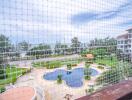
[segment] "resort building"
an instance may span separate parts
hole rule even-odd
[[[131,13],[132,15],[132,5],[131,0],[61,0],[0,0],[0,100],[127,100],[132,99],[132,27],[128,30],[128,26],[132,26],[132,22],[127,22],[132,20]],[[119,31],[125,31],[125,33],[117,37],[118,34],[110,34],[119,32]]]
[[[117,49],[122,51],[123,54],[128,55],[131,57],[131,61],[132,59],[132,28],[131,28],[127,30],[126,30],[125,34],[119,35],[117,38]]]

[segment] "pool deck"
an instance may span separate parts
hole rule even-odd
[[[20,77],[17,81],[15,85],[18,86],[32,86],[36,87],[37,86],[41,86],[44,91],[48,91],[45,93],[45,99],[46,98],[51,98],[46,100],[65,100],[64,98],[66,94],[71,94],[72,96],[71,100],[73,100],[82,96],[85,96],[86,94],[85,90],[88,89],[89,86],[92,82],[94,85],[95,81],[95,80],[97,76],[91,77],[91,80],[89,81],[83,80],[84,82],[83,86],[76,88],[71,87],[67,86],[65,82],[64,83],[64,80],[62,84],[57,84],[57,81],[51,81],[45,80],[43,79],[43,75],[49,72],[51,72],[55,70],[56,69],[48,69],[42,68],[44,69],[38,69],[34,68],[31,73],[30,73],[27,75]],[[104,70],[101,70],[95,67],[97,65],[93,64],[92,63],[91,68],[95,69],[100,73],[104,72],[102,71]],[[73,67],[73,69],[75,68],[79,68],[84,66],[84,63],[79,63],[77,67]],[[28,80],[24,81],[24,77],[27,77],[25,76],[29,77],[29,76],[33,78],[30,80]],[[60,68],[55,68],[58,69],[66,69],[66,67],[64,66]],[[47,96],[46,94],[48,94],[48,97],[46,97]]]

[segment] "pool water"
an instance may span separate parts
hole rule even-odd
[[[66,84],[71,87],[81,87],[83,84],[84,72],[84,68],[77,68],[72,70],[71,71],[71,72],[61,69],[58,69],[53,72],[46,73],[43,77],[45,78],[43,79],[50,80],[57,80],[57,76],[61,74],[62,75],[62,79],[65,80]],[[91,72],[91,76],[95,76],[99,74],[98,71],[97,71],[94,69],[90,68]]]

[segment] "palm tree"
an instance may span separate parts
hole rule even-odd
[[[85,64],[84,73],[85,78],[86,80],[90,80],[91,79],[90,74],[91,76],[91,71],[89,67],[90,65],[89,64]]]

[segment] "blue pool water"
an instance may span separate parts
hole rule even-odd
[[[84,68],[75,68],[77,69],[73,69],[71,72],[65,71],[67,70],[58,69],[53,72],[46,73],[43,77],[45,78],[43,79],[50,80],[57,80],[57,76],[61,74],[62,75],[62,79],[65,80],[66,84],[71,87],[79,87],[83,85],[83,81],[82,81],[84,77]],[[90,71],[91,69],[91,76],[95,76],[99,74],[97,70],[96,72],[96,70],[91,68]]]

